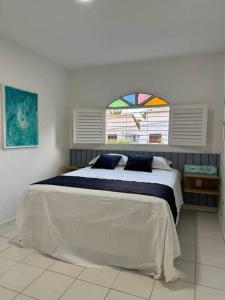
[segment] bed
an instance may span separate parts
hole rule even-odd
[[[173,189],[178,214],[175,222],[168,203],[164,200],[158,197],[117,192],[44,184],[36,184],[28,187],[17,213],[17,222],[19,229],[18,242],[24,247],[33,248],[59,259],[76,264],[88,266],[114,266],[138,270],[157,279],[163,276],[168,283],[184,276],[174,266],[174,259],[180,255],[180,247],[177,235],[176,228],[179,218],[179,212],[183,202],[180,183],[180,173],[174,169],[170,171],[154,169],[152,173],[128,171],[119,166],[113,170],[92,169],[88,167],[67,174],[63,176],[92,178],[132,182],[155,183],[163,184]]]

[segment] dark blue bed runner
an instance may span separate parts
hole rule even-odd
[[[51,185],[64,186],[78,188],[90,189],[99,190],[103,190],[115,192],[129,193],[136,194],[159,197],[163,199],[168,202],[175,222],[177,217],[177,211],[173,189],[170,187],[162,184],[154,183],[148,183],[129,181],[103,179],[82,177],[76,176],[58,176],[42,181],[33,184],[42,184]]]

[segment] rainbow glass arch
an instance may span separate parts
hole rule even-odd
[[[168,106],[169,104],[166,100],[154,95],[145,93],[132,93],[121,97],[113,101],[107,108],[113,109],[117,109],[137,107],[142,107],[161,106]]]

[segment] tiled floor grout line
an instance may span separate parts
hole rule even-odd
[[[15,300],[16,300],[19,295],[20,297],[20,295],[28,297],[35,300],[41,300],[38,298],[36,298],[32,296],[28,296],[22,293],[18,293],[15,297],[15,298],[12,299]]]
[[[76,278],[79,280],[83,282],[89,283],[95,285],[96,285],[100,287],[111,289],[111,288],[97,283],[86,280],[80,278]]]
[[[147,298],[140,296],[130,293],[117,289],[113,288],[109,289],[111,290],[123,293],[127,295],[135,296],[135,297],[145,300],[149,300]]]
[[[10,245],[10,246],[0,251],[0,256],[2,257],[4,256],[1,256],[1,253],[5,252],[4,251],[9,249],[12,245]]]
[[[203,247],[195,247],[198,249],[202,249],[210,251],[224,253],[225,255],[225,251],[217,250],[207,248]],[[224,244],[224,246],[225,246],[225,245]]]
[[[210,251],[218,252],[223,253],[225,253],[225,249],[224,251],[220,250],[209,249],[204,247],[197,247],[197,246],[196,244],[196,249],[204,249]],[[198,234],[197,237],[199,236]],[[224,245],[225,247],[225,244]]]
[[[84,268],[72,282],[68,287],[60,296],[58,299],[59,300],[60,300],[67,291],[71,288],[74,283],[78,280],[79,276],[81,276],[81,275],[84,271],[86,268],[85,266]]]
[[[74,279],[79,279],[79,277],[75,277],[67,274],[58,272],[48,269],[45,270],[56,274],[61,275]],[[81,276],[80,275],[83,271],[82,269],[82,272],[77,276]]]
[[[11,289],[0,284],[0,287],[15,293],[17,293],[18,296],[19,292],[15,290]]]
[[[104,300],[106,300],[107,297],[110,292],[110,291],[112,288],[114,284],[119,276],[121,272],[121,269],[119,269],[118,273],[114,279],[110,287],[108,292],[105,297]]]
[[[0,287],[15,293],[17,293],[17,296],[20,292],[17,291],[10,288],[4,286],[0,284]]]
[[[64,292],[59,296],[58,300],[62,299],[63,295],[68,291],[77,280],[79,278],[74,278],[74,279],[71,283],[65,290],[66,291],[62,291]]]
[[[223,267],[216,266],[203,263],[200,263],[196,262],[196,265],[200,265],[207,266],[218,269],[223,270],[225,270],[225,268]]]
[[[29,255],[28,253],[28,256],[27,256],[21,260],[17,260],[6,257],[2,255],[1,254],[0,252],[0,257],[3,258],[5,258],[6,259],[14,262],[21,263],[31,266],[38,268],[43,269],[43,268],[33,265],[27,263],[22,260],[26,259]]]
[[[201,284],[196,284],[196,286],[199,285],[197,286],[201,286],[205,287],[219,291],[221,291],[225,292],[225,289],[221,289],[210,286]]]
[[[43,275],[46,271],[47,270],[43,270],[43,272],[42,272],[33,280],[23,289],[18,293],[20,294],[22,294],[27,295],[23,293],[25,290],[26,289],[34,282]],[[38,300],[40,299],[36,298],[34,299],[38,299]],[[29,296],[28,294],[27,296]]]
[[[103,300],[107,300],[106,299],[108,296],[111,290],[111,289],[110,287],[106,295]]]
[[[42,300],[40,298],[36,298],[32,296],[27,296],[26,294],[20,293],[15,297],[21,296],[19,295],[25,296],[32,299],[37,300]],[[14,298],[15,300],[17,299],[15,298]]]
[[[3,256],[1,256],[1,257],[6,259],[10,261],[16,262],[16,264],[11,267],[6,271],[1,274],[0,277],[1,279],[1,275],[2,276],[12,269],[16,266],[22,263],[23,264],[30,266],[35,267],[44,271],[37,277],[33,280],[23,289],[19,292],[15,290],[7,288],[1,285],[0,286],[4,288],[17,293],[17,294],[14,299],[16,299],[17,296],[22,294],[26,296],[26,294],[23,294],[23,291],[29,286],[37,279],[46,272],[47,269],[45,269],[32,265],[24,263],[23,260],[19,261],[14,261],[16,260],[9,259]],[[24,259],[25,259],[33,253],[31,253],[27,255]],[[35,299],[40,300],[40,299],[32,297],[31,298]]]
[[[52,266],[54,265],[57,260],[55,260],[54,258],[50,257],[44,255],[42,256],[46,258],[54,259],[54,260],[51,264],[47,267],[46,268],[42,267],[29,263],[25,262],[24,260],[31,256],[32,255],[36,253],[37,254],[41,255],[43,254],[41,254],[37,252],[33,251],[21,261],[20,262],[26,265],[38,268],[43,269],[50,271],[52,271],[48,269]],[[59,272],[54,272],[57,273]]]
[[[79,278],[82,274],[87,268],[88,267],[84,267],[82,271],[80,272],[76,278],[76,279],[80,279]]]
[[[12,261],[15,262],[15,264],[8,269],[8,270],[3,272],[3,273],[0,274],[0,280],[1,278],[1,277],[13,268],[21,262],[16,261]],[[6,259],[10,261],[12,260],[10,260],[6,258]],[[4,257],[3,256],[3,258],[4,258]]]
[[[197,233],[197,236],[203,236],[201,237],[211,238],[212,236],[213,235],[208,235],[201,233]],[[224,239],[222,238],[221,239],[224,243]],[[217,251],[219,251],[218,249]],[[222,250],[222,252],[223,252],[223,251]]]
[[[48,270],[46,268],[40,267],[35,265],[29,264],[23,261],[19,262],[23,264],[24,264],[24,265],[36,268],[43,270]]]
[[[2,256],[0,256],[0,257],[16,263],[16,265],[21,263],[25,265],[40,269],[42,270],[44,269],[48,270],[45,268],[41,267],[31,264],[27,263],[22,260],[21,261],[10,259],[6,257]],[[0,276],[1,278],[2,273]],[[15,266],[14,264],[13,268]]]
[[[156,284],[156,280],[154,280],[153,286],[151,291],[150,296],[148,300],[152,300],[151,299],[153,292],[154,289]]]

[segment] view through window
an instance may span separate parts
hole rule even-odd
[[[121,109],[107,110],[107,143],[114,144],[168,144],[169,113],[169,106],[165,107],[148,108],[126,109]]]

